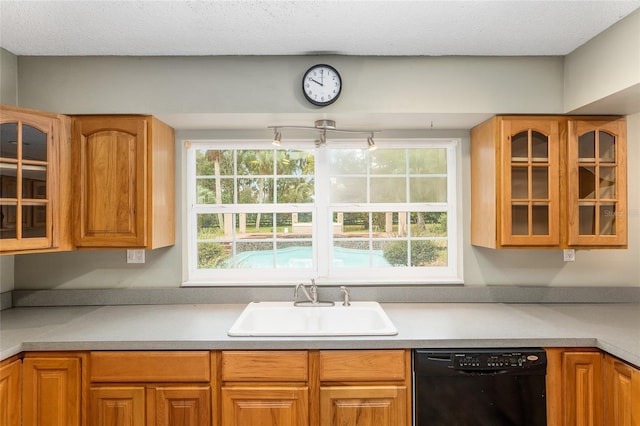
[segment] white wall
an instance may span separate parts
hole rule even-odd
[[[17,105],[18,99],[17,91],[18,83],[18,59],[15,55],[3,48],[0,48],[0,104]]]
[[[495,58],[475,57],[362,57],[333,56],[289,56],[285,57],[19,57],[19,101],[21,106],[70,114],[105,113],[121,113],[186,114],[209,113],[244,114],[248,113],[295,114],[314,112],[333,116],[354,114],[445,113],[463,114],[480,112],[543,113],[560,113],[563,107],[563,59],[558,57]],[[301,91],[301,76],[311,64],[329,62],[341,72],[344,86],[339,102],[320,110],[304,100]]]
[[[638,112],[640,107],[640,9],[575,50],[565,58],[564,97],[564,110],[595,114],[604,112],[626,114]],[[613,99],[617,104],[612,104]]]
[[[17,57],[7,50],[0,48],[0,104],[17,105]],[[14,256],[0,256],[0,293],[12,290],[14,289]]]

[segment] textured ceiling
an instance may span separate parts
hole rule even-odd
[[[640,7],[640,0],[614,1],[557,0],[553,1],[329,1],[322,0],[292,1],[90,1],[14,1],[0,0],[0,46],[17,55],[297,55],[312,54],[385,55],[566,55],[622,18]]]

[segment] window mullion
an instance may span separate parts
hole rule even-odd
[[[331,251],[333,236],[332,231],[333,211],[330,207],[330,188],[329,173],[330,169],[329,164],[329,149],[325,147],[316,149],[315,173],[315,201],[313,237],[314,243],[314,252],[318,277],[326,277],[329,275],[331,258]]]

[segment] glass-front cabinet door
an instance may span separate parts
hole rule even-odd
[[[626,122],[622,119],[613,120],[591,121],[573,120],[569,121],[568,143],[568,212],[569,246],[623,246],[627,245],[626,154]]]
[[[559,223],[559,129],[558,120],[535,119],[509,120],[502,121],[502,141],[501,146],[502,180],[501,221],[500,219],[502,245],[525,246],[558,246],[560,242]]]
[[[0,252],[33,249],[42,249],[51,247],[52,235],[52,187],[51,183],[52,163],[52,149],[54,129],[54,120],[44,117],[3,110],[0,119]]]

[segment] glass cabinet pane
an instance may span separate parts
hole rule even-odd
[[[0,163],[0,198],[16,198],[17,190],[16,178],[17,168],[15,164]]]
[[[579,235],[595,235],[595,205],[579,205]]]
[[[512,161],[517,162],[528,161],[529,156],[528,149],[528,131],[524,131],[512,136],[511,141],[511,151]]]
[[[604,199],[614,199],[616,195],[616,171],[615,167],[600,167],[599,172],[599,198]]]
[[[21,121],[10,123],[3,123],[0,128],[0,152],[0,198],[5,198],[0,211],[0,238],[17,240],[12,247],[29,248],[29,239],[39,239],[48,237],[48,217],[51,206],[47,187],[48,179],[48,152],[50,139],[48,133]]]
[[[599,158],[600,162],[613,163],[616,161],[615,142],[615,137],[607,132],[600,131],[598,135],[599,137]]]
[[[578,161],[595,161],[595,131],[591,131],[579,136],[578,141]]]
[[[47,161],[47,134],[35,128],[25,124],[22,124],[22,160],[43,161]]]
[[[528,235],[528,205],[523,205],[517,204],[512,206],[512,235]]]
[[[45,166],[34,166],[24,165],[22,169],[22,197],[30,199],[36,198],[43,199],[47,199],[46,184],[47,171]]]
[[[37,238],[46,237],[46,205],[23,205],[22,209],[23,221],[23,227],[22,234],[23,238]]]
[[[537,162],[547,162],[549,157],[549,148],[548,137],[540,132],[532,131],[531,137],[532,155],[532,161]]]
[[[600,224],[600,235],[616,235],[616,204],[600,204],[600,214],[599,218]]]
[[[593,199],[595,196],[595,167],[579,167],[579,199]]]
[[[0,157],[8,159],[17,159],[17,148],[18,134],[17,130],[18,128],[17,123],[2,123],[0,126]]]
[[[532,199],[548,199],[549,195],[549,179],[548,175],[549,173],[547,167],[534,167],[532,170]]]
[[[512,199],[528,199],[528,167],[512,167],[511,184]]]
[[[532,235],[549,235],[549,205],[532,205]]]
[[[13,239],[17,238],[16,226],[17,210],[17,203],[5,203],[0,206],[0,239]]]

